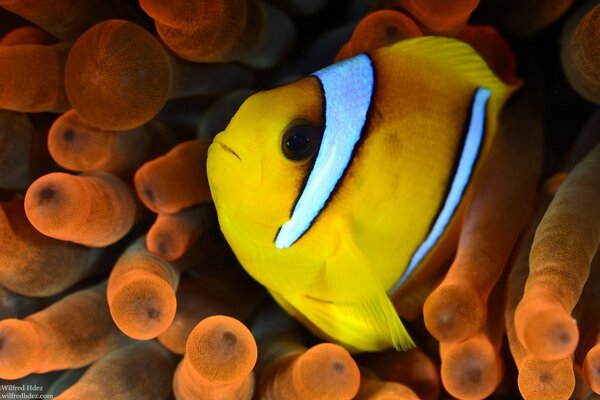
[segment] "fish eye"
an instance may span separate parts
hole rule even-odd
[[[294,124],[286,129],[282,137],[282,150],[287,159],[298,161],[304,160],[312,156],[318,149],[321,138],[320,130],[309,122],[303,120],[303,121]]]

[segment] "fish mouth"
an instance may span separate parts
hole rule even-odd
[[[234,155],[237,159],[241,161],[241,159],[239,155],[230,147],[226,145],[221,142],[215,142],[213,143],[219,146],[225,151]]]

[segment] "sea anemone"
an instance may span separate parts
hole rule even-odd
[[[355,0],[347,2],[320,0],[138,0],[0,0],[0,380],[0,395],[35,391],[63,399],[324,399],[413,399],[462,398],[584,399],[600,392],[600,113],[592,114],[600,99],[600,6],[597,1],[403,0]],[[451,36],[472,46],[504,83],[521,87],[500,113],[497,138],[467,196],[454,256],[416,274],[393,301],[417,347],[406,352],[392,350],[358,354],[313,333],[307,320],[290,318],[243,269],[221,234],[208,182],[206,160],[211,139],[225,127],[243,101],[257,91],[280,86],[337,61],[423,35]]]

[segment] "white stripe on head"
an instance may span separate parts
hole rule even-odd
[[[321,83],[325,102],[325,127],[322,140],[315,163],[304,188],[295,206],[289,221],[282,225],[275,240],[276,248],[289,248],[304,234],[321,211],[350,163],[354,149],[361,136],[371,102],[374,80],[374,70],[370,59],[365,53],[332,65],[314,73]]]
[[[445,200],[443,207],[427,237],[416,250],[412,257],[408,266],[402,276],[390,291],[391,293],[398,289],[408,278],[437,242],[445,230],[462,199],[465,190],[469,182],[476,161],[479,155],[483,139],[485,127],[486,108],[487,102],[491,95],[491,91],[485,88],[480,87],[476,91],[473,102],[470,122],[456,172],[453,179],[450,190]]]

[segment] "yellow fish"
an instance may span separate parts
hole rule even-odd
[[[448,240],[447,230],[460,219],[459,210],[473,176],[494,139],[499,110],[515,88],[503,84],[469,45],[447,38],[425,37],[408,40],[336,63],[289,85],[257,93],[245,101],[224,131],[217,135],[208,154],[208,176],[222,231],[246,271],[267,288],[279,304],[315,332],[356,351],[375,351],[393,347],[404,349],[413,345],[389,297]]]

